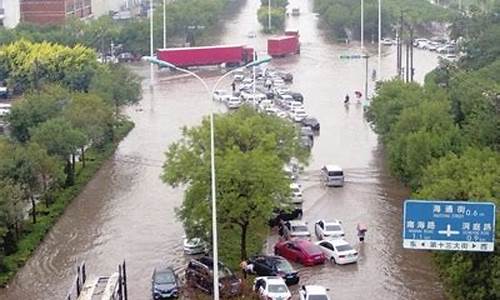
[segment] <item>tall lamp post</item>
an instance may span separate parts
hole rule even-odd
[[[211,189],[212,211],[212,237],[213,259],[213,299],[219,300],[218,252],[217,223],[216,196],[215,160],[214,129],[214,117],[213,108],[210,111],[210,149],[211,171]],[[264,63],[268,63],[272,58],[268,56],[264,57],[259,60],[255,60],[248,64],[239,68],[234,69],[224,74],[224,75],[217,79],[212,89],[210,89],[207,83],[200,76],[193,72],[176,66],[168,62],[156,59],[151,56],[143,58],[151,63],[151,65],[156,64],[162,67],[168,67],[187,74],[191,75],[200,81],[203,85],[208,95],[208,98],[211,104],[213,94],[220,82],[231,74],[244,69],[257,66]]]
[[[361,42],[361,47],[363,50],[364,46],[364,0],[361,0],[361,30],[360,34]]]
[[[150,57],[153,57],[154,51],[153,31],[153,0],[150,0],[150,7],[149,11],[150,15]],[[153,63],[150,63],[150,87],[152,90],[154,83],[154,74]]]
[[[166,48],[166,0],[163,0],[163,48]]]
[[[270,33],[271,31],[271,0],[268,0],[268,29]]]
[[[381,10],[381,4],[382,0],[378,0],[378,78],[382,78],[381,69],[381,47],[382,33],[382,29]]]

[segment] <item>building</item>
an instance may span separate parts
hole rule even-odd
[[[20,0],[21,22],[40,24],[52,24],[63,23],[68,18],[74,16],[81,18],[87,18],[92,16],[92,8],[91,4],[92,0]]]
[[[19,22],[20,18],[20,0],[0,0],[0,27],[12,28],[16,26]]]

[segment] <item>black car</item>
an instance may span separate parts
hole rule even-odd
[[[314,141],[314,133],[312,129],[310,127],[306,126],[302,126],[300,129],[300,133],[302,137],[305,136],[311,139],[311,141]]]
[[[179,286],[177,277],[175,273],[171,267],[161,267],[154,269],[152,279],[152,295],[154,300],[160,299],[177,298],[179,295]]]
[[[276,74],[284,80],[282,81],[288,82],[292,82],[293,80],[293,74],[288,72],[287,72],[280,71]]]
[[[273,214],[272,218],[268,221],[269,226],[274,227],[279,225],[281,221],[287,221],[297,219],[302,217],[303,213],[303,211],[301,207],[296,207],[290,210],[286,210],[281,208],[276,208],[273,210]]]
[[[247,261],[253,265],[253,271],[259,276],[281,276],[287,285],[298,284],[300,278],[298,273],[291,265],[287,260],[280,256],[268,256],[261,255],[252,257]]]
[[[185,275],[187,284],[192,287],[199,289],[206,293],[211,294],[213,293],[213,258],[206,256],[200,258],[191,260],[186,269]],[[222,296],[233,297],[239,295],[241,292],[241,282],[232,271],[219,261],[218,265],[219,273],[219,291]]]
[[[319,131],[320,129],[320,125],[319,121],[315,118],[311,117],[306,117],[302,122],[303,125],[306,126],[310,127],[313,130]]]
[[[297,92],[290,92],[289,94],[294,100],[302,103],[304,102],[304,98],[302,94]]]

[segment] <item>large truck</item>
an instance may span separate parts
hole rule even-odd
[[[268,39],[267,49],[270,56],[275,57],[283,57],[287,55],[300,54],[300,48],[299,35],[297,30],[292,30],[286,31],[284,36],[274,37]]]
[[[246,64],[253,61],[254,49],[243,45],[220,45],[216,46],[194,47],[171,48],[159,49],[157,51],[157,58],[160,60],[165,61],[178,67],[185,68],[195,66],[199,66],[218,65],[225,64],[226,67],[232,67]]]

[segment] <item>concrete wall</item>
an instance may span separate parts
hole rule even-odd
[[[20,4],[21,16],[21,21],[23,22],[39,24],[60,23],[64,22],[65,18],[68,16],[76,16],[80,18],[85,18],[91,14],[91,0],[22,0]]]
[[[111,11],[119,11],[121,7],[125,7],[127,5],[127,1],[129,4],[135,1],[131,0],[92,0],[92,10],[95,17],[100,17],[98,16],[106,15]]]

